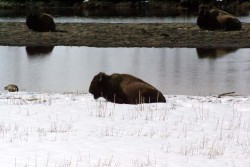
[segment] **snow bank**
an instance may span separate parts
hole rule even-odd
[[[90,94],[54,94],[23,92],[11,93],[1,92],[0,97],[0,166],[27,166],[42,167],[47,166],[60,167],[65,166],[115,167],[141,167],[145,166],[162,167],[182,167],[186,166],[193,167],[229,167],[233,166],[242,167],[250,167],[250,97],[226,97],[218,98],[214,97],[182,96],[166,96],[167,103],[131,105],[109,103],[101,99],[96,102]]]

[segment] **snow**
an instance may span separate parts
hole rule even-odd
[[[136,105],[116,104],[107,102],[103,99],[94,100],[91,94],[60,94],[32,92],[18,92],[12,93],[0,92],[0,165],[7,167],[81,167],[145,167],[234,167],[250,167],[250,97],[240,96],[235,97],[225,96],[221,97],[209,96],[165,95],[167,103],[142,104]]]

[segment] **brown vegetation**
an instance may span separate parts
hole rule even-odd
[[[0,45],[23,46],[56,46],[60,45],[69,46],[80,46],[103,47],[172,47],[213,48],[223,47],[244,48],[250,48],[250,23],[243,23],[242,30],[229,32],[200,30],[196,23],[184,23],[156,24],[114,24],[102,23],[98,24],[94,23],[69,23],[57,24],[57,28],[60,30],[65,30],[68,32],[35,32],[28,29],[25,23],[1,23],[0,24]]]

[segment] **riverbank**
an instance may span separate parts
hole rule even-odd
[[[71,5],[64,4],[59,1],[55,1],[43,2],[42,1],[36,2],[32,1],[22,2],[12,2],[4,0],[0,0],[0,8],[9,8],[7,9],[15,8],[43,8],[60,7],[74,7]]]
[[[90,0],[84,1],[62,1],[64,2],[57,0],[47,1],[43,1],[33,2],[35,1],[12,2],[5,0],[0,0],[0,8],[55,8],[59,8],[63,7],[81,9],[90,9],[111,8],[146,8],[163,9],[170,10],[168,9],[184,10],[188,10],[197,11],[200,4],[198,1],[183,2],[165,1],[157,1],[151,0],[147,1],[141,0],[143,1],[115,1],[117,2],[109,1],[88,1]],[[228,9],[242,8],[249,9],[250,7],[250,3],[245,1],[240,3],[231,1],[227,3],[223,2],[214,2],[213,5],[219,7],[219,8]]]
[[[97,9],[106,8],[104,9],[111,8],[147,8],[168,9],[175,9],[180,6],[180,4],[175,2],[165,2],[161,1],[157,2],[152,1],[150,2],[141,1],[133,2],[120,2],[116,3],[109,1],[85,1],[81,3],[76,3],[72,2],[64,3],[60,1],[56,1],[42,2],[43,1],[37,2],[28,2],[30,1],[19,3],[21,2],[11,2],[3,0],[0,0],[0,8],[41,8],[39,9],[46,8],[62,8],[68,7],[66,8],[85,9]],[[183,10],[184,8],[185,10],[188,8],[182,7],[177,9],[179,9]]]
[[[233,31],[229,32],[221,31],[208,31],[200,30],[196,24],[192,23],[146,24],[131,24],[127,23],[121,24],[95,23],[63,23],[57,24],[57,29],[68,31],[66,32],[45,32],[41,33],[32,31],[27,28],[26,24],[21,22],[17,23],[2,22],[0,25],[0,45],[7,46],[78,46],[101,47],[176,47],[199,48],[224,48],[228,47],[233,48],[250,48],[250,23],[244,23],[242,31]]]

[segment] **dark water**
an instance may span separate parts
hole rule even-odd
[[[50,9],[43,9],[40,11],[50,13],[54,18],[56,23],[63,23],[67,22],[74,23],[195,23],[197,18],[197,12],[192,12],[173,10],[149,9],[125,9],[121,8],[113,9],[97,9],[87,10],[85,9],[77,10],[70,8],[54,8]],[[37,9],[0,9],[0,22],[25,22],[27,14],[33,11],[37,11]],[[229,11],[238,17],[240,21],[245,22],[250,22],[249,14],[249,10],[237,10],[233,11]]]
[[[0,59],[0,91],[6,85],[10,83],[14,83],[18,85],[22,91],[64,92],[88,92],[89,85],[94,75],[102,71],[108,74],[117,73],[128,73],[136,76],[148,82],[156,87],[165,94],[207,95],[212,95],[234,91],[239,94],[244,95],[250,95],[250,49],[213,49],[209,50],[205,49],[185,48],[104,48],[78,47],[65,47],[61,46],[53,47],[41,47],[33,48],[0,46]]]

